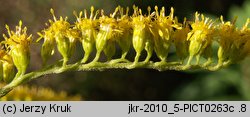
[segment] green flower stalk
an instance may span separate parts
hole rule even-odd
[[[8,49],[8,53],[9,53],[13,60],[13,62],[16,67],[18,71],[18,72],[16,75],[17,78],[19,76],[25,74],[27,68],[30,62],[30,46],[32,34],[28,36],[26,32],[27,32],[27,28],[25,26],[22,30],[22,21],[20,21],[19,24],[20,25],[16,27],[16,32],[10,30],[8,25],[6,25],[6,28],[8,32],[9,37],[8,37],[5,35],[3,35],[5,39],[4,43]]]
[[[75,11],[74,14],[76,16],[77,20],[76,24],[75,22],[75,26],[79,31],[80,29],[81,34],[81,38],[79,38],[82,44],[82,45],[84,52],[84,57],[81,62],[82,63],[86,63],[89,58],[90,55],[94,48],[95,41],[97,34],[98,24],[98,20],[96,18],[99,12],[99,10],[98,9],[94,15],[94,8],[92,5],[91,9],[91,13],[88,19],[87,14],[87,10],[84,10],[84,16],[82,19],[83,12],[80,12],[79,15],[79,17]]]

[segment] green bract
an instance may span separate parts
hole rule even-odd
[[[37,34],[41,37],[36,41],[38,41],[43,38],[44,38],[44,40],[41,50],[41,54],[43,62],[43,66],[44,64],[45,66],[48,60],[54,53],[55,43],[55,39],[54,35],[55,35],[52,29],[53,28],[48,28],[50,29],[44,30],[43,31],[44,34],[39,33]]]
[[[4,51],[5,50],[0,50],[0,82],[2,79],[5,83],[9,83],[13,80],[15,73],[15,71],[14,67],[15,69],[12,59],[13,58]]]
[[[28,50],[24,46],[18,45],[17,46],[13,48],[10,50],[10,54],[17,69],[20,74],[20,75],[25,73],[28,66],[30,62],[30,51]]]

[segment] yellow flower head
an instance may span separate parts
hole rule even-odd
[[[99,21],[98,23],[97,15],[99,14],[99,10],[97,10],[94,14],[94,7],[92,6],[90,10],[90,16],[88,17],[86,8],[84,11],[84,17],[82,17],[83,13],[82,10],[79,14],[79,17],[75,11],[73,13],[76,17],[77,18],[77,22],[75,24],[76,30],[77,28],[80,32],[79,37],[81,38],[77,38],[81,41],[84,52],[84,59],[82,59],[82,63],[85,63],[88,59],[90,54],[93,50],[96,37],[99,26]]]
[[[242,56],[245,57],[248,55],[250,55],[250,28],[249,30],[248,26],[250,22],[250,18],[249,20],[248,18],[245,24],[240,31],[240,39],[236,40],[236,47],[240,49],[241,49]]]
[[[250,37],[250,28],[249,30],[248,26],[250,22],[250,18],[249,20],[248,18],[245,24],[240,31],[240,39],[236,40],[241,42],[238,42],[237,48],[238,46],[240,49],[240,46],[245,44],[245,43],[249,41]]]
[[[7,37],[4,33],[3,36],[5,39],[6,40],[2,43],[6,44],[7,48],[11,49],[15,47],[20,45],[24,47],[24,49],[28,49],[30,45],[31,41],[31,39],[32,35],[29,35],[28,37],[27,33],[27,29],[26,27],[22,28],[22,21],[19,21],[19,26],[16,26],[16,30],[15,32],[10,30],[9,26],[7,24],[6,27],[8,34],[9,37]]]
[[[179,25],[177,19],[174,18],[174,9],[172,6],[171,9],[170,13],[167,17],[165,14],[165,9],[163,6],[161,10],[160,9],[160,13],[158,12],[158,8],[156,5],[155,7],[155,12],[156,16],[155,23],[159,24],[158,25],[157,27],[161,30],[167,29],[165,30],[169,33],[170,33],[171,32],[173,27],[177,29],[178,29],[182,28],[180,27],[180,23]],[[163,32],[159,32],[160,35],[163,35]],[[169,35],[171,34],[169,34],[167,34]]]
[[[219,41],[218,41],[220,45],[224,50],[228,51],[233,43],[240,38],[239,36],[239,32],[236,28],[235,26],[236,18],[234,19],[232,23],[228,21],[229,22],[224,22],[222,15],[221,18],[221,25],[220,23],[218,32],[219,36]]]
[[[38,34],[40,37],[36,40],[39,41],[43,38],[44,39],[44,43],[52,43],[50,44],[54,43],[55,40],[58,35],[66,36],[67,34],[68,29],[69,31],[70,25],[67,21],[67,16],[64,20],[61,16],[59,20],[56,17],[54,13],[54,10],[52,9],[50,9],[50,11],[53,17],[54,21],[53,20],[49,20],[50,26],[46,23],[47,26],[49,26],[48,28],[43,30],[42,33],[38,32]]]
[[[192,24],[191,22],[192,31],[188,33],[187,38],[188,41],[190,41],[189,50],[189,58],[186,66],[189,66],[194,56],[196,56],[196,64],[199,64],[200,58],[200,56],[202,56],[208,59],[205,66],[206,66],[211,63],[212,53],[212,43],[214,36],[214,31],[215,27],[213,26],[213,22],[211,19],[203,17],[205,16],[201,14],[201,18],[200,20],[200,15],[197,11],[195,14],[195,20]]]
[[[38,35],[41,37],[36,41],[40,41],[42,38],[46,41],[54,41],[56,36],[59,34],[63,35],[63,36],[67,35],[67,31],[70,27],[70,25],[67,21],[67,17],[66,16],[64,20],[61,16],[59,20],[56,17],[54,13],[54,10],[52,9],[50,9],[50,11],[53,17],[53,20],[49,20],[50,25],[49,25],[46,23],[47,26],[50,26],[48,28],[43,30],[42,33],[38,32]]]
[[[123,34],[131,33],[132,32],[131,28],[132,30],[132,23],[130,22],[130,18],[128,12],[129,14],[129,9],[127,6],[126,11],[124,15],[124,9],[122,7],[118,6],[120,15],[120,18],[117,19],[117,23],[119,24],[117,24],[119,32]]]
[[[118,33],[122,33],[121,32],[118,28],[118,23],[116,19],[115,18],[116,15],[119,10],[119,7],[117,7],[114,12],[115,13],[110,14],[110,16],[108,16],[104,15],[104,11],[102,9],[101,13],[101,17],[99,18],[100,26],[100,33],[101,31],[106,32],[106,38],[107,40],[112,39],[116,39],[114,38],[120,34]]]
[[[115,48],[114,41],[117,39],[121,32],[118,28],[118,24],[116,19],[115,18],[116,15],[119,9],[119,7],[117,7],[114,12],[115,13],[110,14],[110,16],[108,16],[104,15],[104,11],[102,9],[101,13],[101,17],[99,19],[100,25],[100,29],[97,35],[96,42],[96,47],[97,51],[95,59],[92,61],[97,61],[99,59],[101,51],[105,50],[104,51],[108,59],[112,57],[113,56],[115,52]]]
[[[30,61],[30,49],[31,39],[32,35],[27,36],[27,29],[26,27],[22,28],[22,21],[19,21],[19,26],[16,26],[16,30],[15,32],[10,30],[8,25],[6,25],[6,28],[8,32],[9,37],[8,37],[5,35],[2,36],[5,38],[5,41],[3,42],[6,46],[9,52],[10,56],[11,56],[16,67],[18,71],[18,74],[15,76],[17,76],[21,75],[25,73],[27,68]]]
[[[51,25],[50,29],[51,28],[52,28],[51,30],[56,34],[54,35],[61,34],[65,35],[67,31],[70,27],[70,23],[67,22],[67,19],[69,18],[66,17],[63,19],[62,15],[59,20],[57,19],[54,13],[54,10],[52,9],[50,9],[50,11],[53,16],[54,21],[50,20],[49,21]]]
[[[152,19],[154,15],[154,13],[150,14],[151,9],[152,8],[148,7],[148,15],[144,15],[142,14],[142,10],[135,6],[133,6],[134,12],[132,19],[133,33],[133,38],[137,38],[137,37],[142,39],[145,40],[147,40],[143,38],[150,38],[149,36],[152,32]],[[139,39],[134,39],[137,40]]]
[[[195,14],[195,22],[191,24],[192,30],[188,35],[187,39],[193,41],[191,40],[195,40],[201,42],[206,41],[211,42],[212,40],[214,30],[213,21],[211,19],[207,18],[205,18],[203,14],[201,14],[201,18],[200,20],[200,15],[197,11]]]
[[[137,9],[139,8],[135,6],[132,8],[134,9],[134,13],[132,17],[133,33],[132,43],[134,48],[136,52],[136,56],[134,60],[135,63],[138,62],[140,56],[143,49],[145,49],[147,52],[147,56],[144,62],[148,62],[153,52],[154,47],[152,27],[152,19],[155,14],[154,13],[151,13],[151,9],[152,8],[148,7],[148,13],[147,15],[143,15],[141,9]]]
[[[48,59],[54,54],[55,42],[55,34],[52,29],[53,28],[47,28],[49,29],[44,29],[41,34],[40,32],[36,33],[40,36],[37,40],[37,42],[41,40],[42,39],[44,39],[44,42],[42,46],[41,53],[42,58],[43,62],[44,66],[45,65]]]
[[[225,22],[223,21],[223,17],[221,17],[221,25],[219,25],[219,40],[220,48],[218,52],[218,57],[219,61],[223,61],[227,59],[228,59],[233,63],[237,62],[245,58],[250,52],[250,44],[249,40],[250,36],[250,31],[248,27],[249,22],[249,18],[241,30],[237,29],[235,25],[236,20],[237,18],[234,19],[232,23],[230,22]]]
[[[92,6],[90,11],[91,11],[90,15],[88,18],[87,11],[85,8],[84,13],[84,17],[82,17],[83,14],[82,10],[79,14],[79,17],[75,11],[73,13],[76,17],[77,18],[77,22],[75,24],[78,29],[82,31],[91,30],[96,30],[98,27],[98,20],[96,18],[99,13],[99,10],[97,10],[94,14],[94,7]]]
[[[144,29],[149,30],[150,27],[152,27],[152,22],[151,20],[154,14],[151,14],[150,11],[151,10],[149,6],[148,8],[148,12],[149,12],[147,16],[142,14],[142,10],[135,6],[133,6],[134,10],[134,13],[132,19],[133,28],[139,31],[139,30],[143,30]]]
[[[42,39],[44,39],[43,46],[42,44],[41,54],[43,62],[44,66],[45,65],[48,59],[54,54],[55,42],[55,32],[59,32],[56,29],[56,27],[59,23],[56,25],[54,23],[52,20],[49,20],[50,25],[48,25],[47,23],[45,24],[49,27],[46,29],[42,30],[41,34],[40,32],[36,33],[40,36],[37,40],[37,42],[41,40]],[[54,18],[55,22],[57,21],[56,17],[55,17],[53,9],[51,9],[51,12]]]

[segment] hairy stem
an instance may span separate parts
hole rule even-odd
[[[0,89],[0,97],[3,97],[15,87],[19,85],[27,82],[33,79],[35,79],[45,75],[52,74],[57,74],[68,71],[101,71],[109,69],[131,69],[131,65],[135,64],[133,62],[119,63],[111,64],[113,63],[107,62],[103,63],[99,62],[93,62],[86,64],[81,64],[81,62],[75,63],[76,64],[63,65],[63,61],[60,61],[56,63],[41,70],[36,71],[21,75],[17,77],[10,83]],[[179,71],[184,69],[183,66],[176,62],[168,62],[170,63],[163,62],[159,64],[160,63],[149,62],[145,64],[144,62],[137,62],[135,68],[142,68],[153,69],[161,71],[168,70],[175,70]],[[189,68],[191,69],[199,69],[202,67],[203,69],[212,70],[212,68],[205,68],[201,66],[198,65],[194,65]]]

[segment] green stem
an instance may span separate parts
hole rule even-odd
[[[49,66],[48,67],[41,70],[36,71],[32,72],[22,75],[18,76],[10,83],[6,85],[0,89],[0,97],[2,97],[4,96],[14,88],[17,86],[27,82],[33,79],[35,79],[45,75],[52,74],[57,74],[68,71],[102,71],[108,69],[131,69],[131,65],[135,64],[133,62],[123,63],[119,63],[113,64],[109,62],[102,63],[100,62],[93,62],[86,64],[81,64],[81,62],[75,63],[76,64],[63,65],[63,61],[59,61],[53,65]],[[137,62],[135,68],[144,68],[153,69],[161,71],[168,70],[175,70],[179,71],[182,70],[183,65],[178,64],[180,63],[172,62],[163,62],[159,64],[160,63],[149,62],[146,64],[143,62]],[[203,66],[194,65],[189,68],[191,69],[201,69],[202,67]],[[208,69],[209,71],[209,68],[202,68],[204,69]]]

